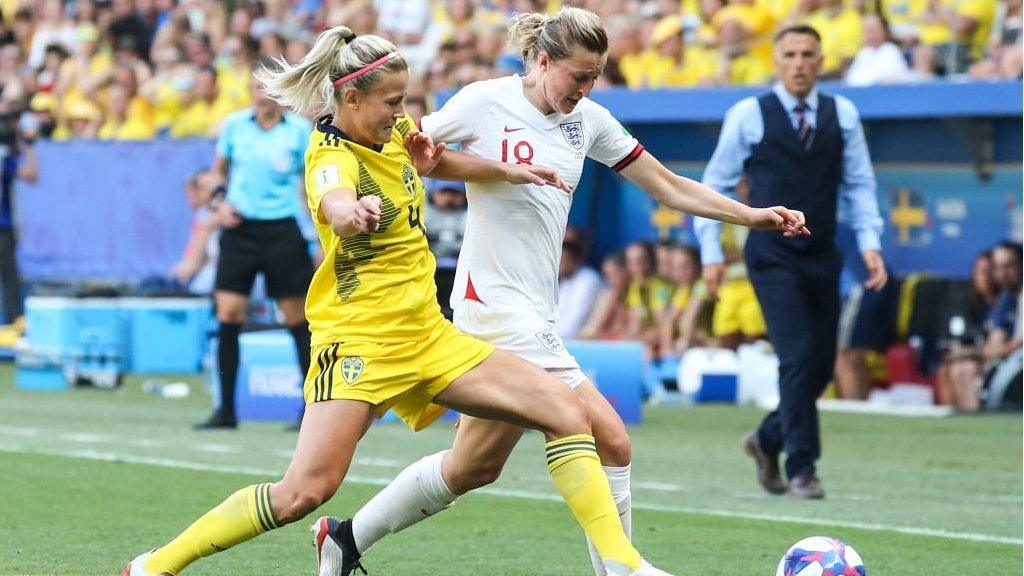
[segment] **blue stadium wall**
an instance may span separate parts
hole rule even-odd
[[[1021,82],[859,88],[826,85],[823,89],[849,97],[861,110],[879,182],[879,199],[886,221],[884,251],[896,272],[930,271],[965,276],[974,253],[1006,237],[1020,239],[1022,177]],[[183,191],[189,175],[211,163],[214,145],[208,141],[156,141],[140,143],[42,142],[38,145],[41,172],[38,184],[18,184],[16,205],[20,229],[20,263],[28,279],[98,278],[135,280],[164,273],[178,258],[188,237],[191,215]],[[711,154],[724,112],[742,98],[760,92],[752,89],[712,89],[704,90],[635,92],[612,90],[594,94],[594,99],[609,107],[642,143],[677,172],[697,179]],[[570,215],[570,223],[595,231],[593,261],[635,239],[690,238],[689,219],[657,207],[645,194],[604,167],[588,163]]]

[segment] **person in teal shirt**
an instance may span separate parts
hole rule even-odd
[[[266,95],[254,77],[249,84],[253,107],[233,113],[225,119],[217,143],[213,170],[226,178],[227,185],[211,202],[223,231],[220,240],[220,254],[215,284],[215,304],[219,327],[218,362],[220,373],[220,404],[206,420],[195,425],[197,429],[233,428],[237,426],[234,395],[239,361],[239,332],[245,320],[251,290],[257,274],[264,273],[268,295],[274,299],[294,340],[302,374],[309,369],[310,331],[304,316],[304,301],[313,270],[312,261],[298,222],[305,204],[301,197],[302,191],[304,153],[312,126],[305,118],[289,113]]]

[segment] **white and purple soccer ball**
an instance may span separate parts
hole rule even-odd
[[[777,569],[776,576],[866,576],[867,572],[859,555],[853,548],[835,538],[819,536],[804,539],[793,545],[782,558]]]

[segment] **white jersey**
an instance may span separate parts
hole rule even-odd
[[[454,310],[466,299],[481,301],[493,310],[533,314],[553,323],[557,317],[558,273],[561,245],[573,196],[551,186],[517,185],[503,183],[467,183],[468,221],[450,301]],[[461,150],[477,157],[511,163],[543,165],[554,168],[575,189],[588,156],[619,171],[641,155],[643,148],[603,106],[584,97],[570,114],[543,114],[524,97],[522,77],[511,76],[472,83],[455,94],[440,110],[421,119],[421,128],[437,142],[461,143]]]

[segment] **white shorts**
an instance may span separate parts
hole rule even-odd
[[[461,301],[454,311],[454,324],[462,332],[494,345],[499,349],[516,355],[544,369],[573,388],[587,380],[577,361],[567,350],[561,338],[555,331],[553,324],[535,314],[528,312],[513,313],[495,310],[482,303],[469,299]]]

